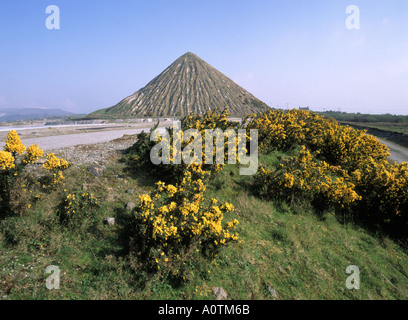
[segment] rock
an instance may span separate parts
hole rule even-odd
[[[107,218],[107,223],[109,226],[113,226],[115,223],[115,218]]]
[[[134,193],[134,189],[132,188],[125,191],[127,192],[125,193],[129,194],[133,194]]]
[[[274,288],[268,285],[266,285],[266,287],[269,292],[272,296],[274,298],[278,298],[278,294],[277,293],[275,289],[274,291]]]
[[[99,177],[103,175],[105,170],[103,167],[95,165],[91,165],[93,166],[88,166],[88,171],[93,175],[96,177]]]
[[[213,290],[214,295],[216,300],[227,300],[228,296],[226,292],[223,288],[219,287],[214,287]]]
[[[131,202],[128,202],[126,205],[126,209],[130,211],[131,211],[136,207],[135,203]]]
[[[82,184],[81,188],[82,188],[83,191],[87,191],[89,187],[88,184],[84,184],[86,183]]]

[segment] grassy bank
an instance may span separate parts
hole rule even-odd
[[[148,172],[132,170],[118,159],[113,159],[102,177],[94,177],[83,167],[72,167],[67,170],[65,185],[52,192],[46,193],[22,215],[2,217],[0,223],[0,299],[214,299],[212,287],[224,287],[230,299],[406,299],[408,295],[408,257],[405,247],[355,224],[352,217],[337,217],[330,211],[317,214],[308,203],[290,203],[263,200],[253,194],[252,178],[240,176],[237,166],[229,166],[208,186],[208,196],[233,203],[237,211],[232,216],[240,221],[238,230],[242,244],[224,248],[213,261],[195,261],[196,276],[188,283],[178,286],[140,268],[129,254],[129,240],[131,236],[132,213],[124,207],[129,202],[138,203],[138,195],[151,191],[156,181]],[[56,207],[66,194],[76,191],[93,193],[100,204],[93,217],[88,218],[81,227],[73,230],[59,224]],[[46,278],[45,267],[56,264],[61,270],[61,290],[48,290],[45,285]],[[361,272],[361,290],[348,290],[344,284],[348,275],[344,272],[349,265],[357,265]],[[261,163],[278,164],[278,157],[286,157],[283,153],[275,152],[267,156],[262,156]],[[117,221],[113,227],[105,223],[107,217],[114,217]],[[268,285],[278,293],[276,298],[268,290]]]

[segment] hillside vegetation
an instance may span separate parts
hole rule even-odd
[[[297,110],[271,110],[251,117],[243,122],[246,129],[257,129],[259,134],[260,168],[255,176],[240,176],[240,164],[216,165],[193,164],[152,166],[148,158],[152,145],[148,134],[140,134],[135,144],[120,157],[112,158],[102,176],[96,177],[80,164],[71,165],[54,155],[43,156],[38,146],[32,146],[26,150],[15,133],[10,134],[6,148],[0,155],[2,197],[0,223],[0,298],[7,299],[214,299],[213,287],[223,287],[231,299],[406,299],[408,295],[408,258],[406,248],[408,207],[408,164],[389,164],[388,149],[373,136],[310,112]],[[182,119],[182,131],[192,128],[202,131],[211,128],[239,130],[241,125],[227,120],[228,111],[189,116]],[[61,269],[61,289],[49,291],[45,285],[45,267],[55,265]],[[361,289],[352,291],[346,288],[346,268],[351,265],[359,266],[361,273]],[[107,217],[115,217],[115,225],[106,224]],[[224,140],[226,151],[230,141]]]

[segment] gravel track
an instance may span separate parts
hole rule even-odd
[[[62,135],[36,138],[22,139],[22,142],[27,146],[34,144],[40,145],[40,148],[46,151],[65,148],[80,145],[87,145],[100,143],[107,142],[123,137],[125,135],[133,135],[141,133],[143,131],[147,132],[151,129],[147,128],[148,129],[138,129],[122,130],[106,131],[78,134]]]
[[[408,162],[408,149],[404,147],[394,143],[382,138],[378,138],[380,142],[386,145],[387,145],[390,150],[390,159],[391,161],[395,161],[398,163]]]
[[[111,157],[117,155],[135,143],[137,138],[136,135],[144,131],[148,133],[154,124],[146,124],[142,126],[140,125],[134,128],[124,129],[109,130],[109,128],[101,128],[94,132],[72,133],[76,126],[70,126],[65,135],[63,131],[53,132],[43,132],[41,136],[36,136],[37,132],[28,133],[28,137],[21,136],[22,141],[26,147],[35,144],[39,146],[43,150],[45,154],[50,153],[55,153],[58,157],[62,157],[75,165],[96,164],[103,165],[107,163]],[[165,122],[160,124],[159,130],[161,131],[173,124]],[[0,143],[0,151],[3,147],[5,143]]]

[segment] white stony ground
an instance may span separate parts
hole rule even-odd
[[[47,151],[47,153],[52,153],[67,160],[69,162],[74,165],[96,165],[103,166],[108,163],[111,158],[121,154],[125,150],[131,146],[136,142],[137,136],[135,135],[127,135],[120,138],[106,142],[90,144],[83,144],[61,148],[52,149]]]
[[[125,135],[135,135],[141,133],[142,131],[149,132],[149,128],[143,129],[117,130],[112,131],[108,131],[92,132],[76,134],[63,135],[33,138],[25,139],[23,137],[22,142],[27,146],[34,144],[41,146],[39,147],[45,151],[64,148],[73,147],[79,145],[91,145],[99,143],[105,143],[122,137]]]
[[[54,153],[58,156],[63,158],[76,165],[95,164],[103,165],[107,162],[111,155],[121,152],[132,145],[136,142],[136,135],[143,131],[149,132],[154,123],[145,123],[136,125],[111,127],[113,125],[107,126],[92,127],[80,126],[56,127],[51,130],[48,128],[26,128],[22,129],[16,128],[20,136],[22,141],[27,147],[33,144],[37,144],[46,153]],[[2,132],[1,136],[0,149],[2,149],[8,132]],[[164,127],[172,126],[172,122],[164,122],[160,123],[159,130],[164,130]]]

